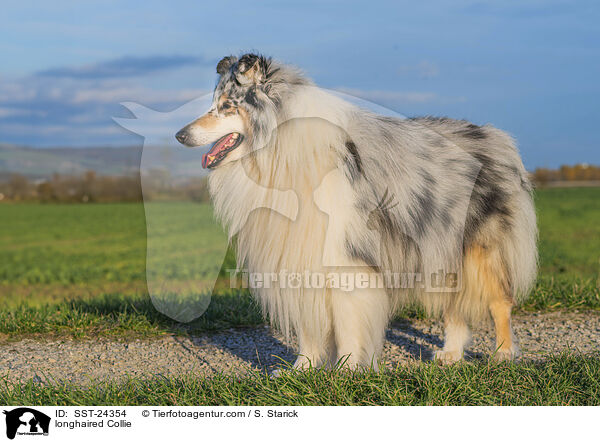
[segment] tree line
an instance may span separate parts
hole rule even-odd
[[[149,200],[189,200],[201,202],[209,202],[209,197],[206,177],[174,180],[165,172],[157,170],[144,175],[144,185],[142,193],[141,177],[137,175],[115,176],[98,175],[91,170],[80,175],[64,175],[54,174],[50,179],[32,179],[19,174],[13,174],[0,183],[0,201],[25,201],[49,203],[75,203],[114,202],[140,202],[144,199]]]
[[[573,166],[565,165],[562,166],[558,169],[538,168],[533,172],[532,177],[535,184],[539,186],[543,186],[550,183],[564,181],[564,182],[593,181],[600,181],[600,166],[589,165],[585,164],[578,164]]]
[[[32,201],[48,203],[56,202],[83,203],[104,202],[140,202],[144,199],[149,200],[184,200],[202,202],[209,202],[209,195],[206,177],[173,179],[166,171],[152,170],[142,175],[109,176],[97,174],[93,171],[88,171],[80,175],[64,175],[54,174],[50,179],[32,179],[20,174],[12,174],[6,179],[0,182],[0,201]],[[558,182],[600,182],[600,166],[580,164],[572,166],[563,165],[558,169],[538,168],[531,174],[534,184],[539,187]],[[142,178],[144,180],[143,193],[141,182]]]

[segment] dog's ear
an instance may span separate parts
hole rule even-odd
[[[221,59],[217,65],[216,70],[219,75],[222,75],[228,71],[233,64],[237,61],[237,57],[233,56],[227,56],[222,59]]]
[[[264,63],[264,58],[258,56],[254,54],[245,54],[240,59],[237,66],[236,78],[242,85],[257,84],[261,83],[264,77],[263,67]]]

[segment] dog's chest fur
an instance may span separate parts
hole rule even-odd
[[[353,194],[351,187],[345,175],[338,169],[336,152],[329,144],[339,143],[339,134],[327,124],[315,131],[315,121],[311,122],[313,130],[309,132],[304,126],[310,122],[294,121],[278,129],[278,141],[241,160],[214,171],[210,177],[209,184],[217,215],[228,229],[230,236],[237,235],[238,265],[244,265],[252,272],[302,272],[306,270],[318,271],[325,265],[349,265],[344,249],[345,230],[349,220],[355,216]],[[294,220],[287,216],[294,212],[297,203],[297,214]]]

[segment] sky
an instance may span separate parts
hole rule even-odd
[[[216,80],[215,65],[224,55],[255,51],[297,65],[320,86],[358,96],[406,116],[433,115],[472,120],[478,124],[490,123],[515,136],[527,169],[582,163],[600,164],[600,143],[597,136],[600,96],[600,1],[529,0],[488,2],[466,1],[366,1],[241,2],[213,1],[130,2],[109,0],[34,2],[23,0],[3,5],[0,21],[0,142],[39,147],[60,146],[141,145],[143,139],[119,126],[112,118],[132,116],[120,102],[136,102],[158,111],[171,111],[212,90]],[[165,142],[172,140],[172,134],[165,134]]]

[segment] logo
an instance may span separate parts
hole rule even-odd
[[[48,435],[51,418],[43,413],[39,411],[29,408],[18,408],[11,411],[2,411],[6,416],[6,434],[9,439],[14,439],[16,435],[27,435],[31,436],[40,435]]]

